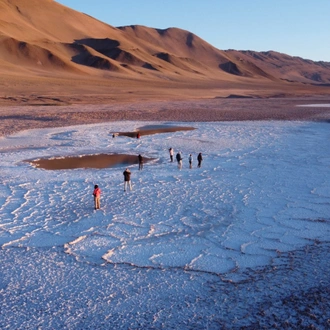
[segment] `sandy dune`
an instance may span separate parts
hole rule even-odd
[[[141,26],[129,26],[116,28],[50,0],[0,0],[0,84],[1,88],[0,103],[4,105],[21,104],[46,104],[107,103],[114,99],[166,99],[227,97],[233,95],[256,97],[271,97],[281,95],[292,96],[329,94],[330,72],[330,63],[309,61],[274,52],[228,51],[219,50],[192,33],[178,28],[158,29]]]

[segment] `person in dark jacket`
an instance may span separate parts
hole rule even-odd
[[[203,157],[202,158],[202,153],[199,153],[197,157],[198,163],[198,167],[200,168],[202,163]]]
[[[124,190],[125,192],[129,185],[130,190],[132,190],[131,177],[131,173],[129,169],[127,167],[126,169],[123,173],[124,177]]]
[[[139,168],[139,170],[142,170],[143,168],[143,158],[140,153],[138,156]]]
[[[182,152],[178,152],[176,156],[176,159],[178,164],[178,168],[181,169],[182,167],[182,158],[183,160],[181,153]]]

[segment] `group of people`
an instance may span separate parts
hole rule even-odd
[[[95,185],[94,188],[93,192],[94,200],[94,208],[95,210],[100,209],[100,204],[101,190],[98,185]],[[125,193],[128,188],[132,190],[131,176],[131,172],[127,167],[123,173],[124,179],[124,191]],[[183,160],[181,151],[176,154],[176,159],[178,164],[178,168],[181,169],[182,167],[182,160]],[[139,170],[143,170],[143,157],[139,153],[138,158]],[[200,168],[203,160],[202,153],[199,153],[197,157],[198,165],[196,165]],[[174,152],[173,148],[169,148],[170,157],[170,161],[173,162],[174,160]],[[188,158],[189,164],[189,168],[192,168],[193,160],[192,154],[190,154]]]
[[[183,158],[182,157],[182,153],[180,152],[179,151],[176,155],[176,159],[178,164],[178,168],[181,169],[182,167],[182,162]],[[202,153],[199,153],[197,157],[198,164],[197,167],[201,168],[202,160],[203,160]],[[170,157],[170,161],[173,162],[174,160],[174,152],[173,148],[170,148],[169,151]],[[191,153],[188,158],[189,163],[189,167],[191,170],[193,162],[193,157]]]
[[[94,208],[95,210],[100,209],[100,204],[101,190],[98,185],[94,185],[93,195],[94,197]],[[123,173],[124,177],[124,191],[125,191],[129,188],[132,192],[131,173],[131,172],[127,167]]]

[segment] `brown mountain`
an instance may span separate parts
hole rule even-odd
[[[322,62],[315,62],[274,52],[235,51],[231,50],[224,51],[217,49],[192,33],[176,28],[162,30],[139,26],[129,26],[116,28],[50,0],[0,0],[0,84],[1,88],[0,103],[24,102],[29,103],[43,102],[47,99],[72,103],[87,102],[107,102],[111,99],[144,98],[162,99],[227,97],[232,96],[264,97],[282,95],[326,94],[330,91],[326,85],[330,84],[330,63]]]
[[[246,51],[226,50],[225,53],[230,56],[244,63],[251,62],[258,67],[276,78],[293,82],[300,82],[310,84],[320,84],[330,85],[330,78],[329,74],[330,66],[330,62],[326,62],[322,61],[316,62],[298,57],[293,57],[288,55],[273,51],[262,52]]]

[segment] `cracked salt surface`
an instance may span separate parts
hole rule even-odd
[[[138,140],[120,136],[113,139],[109,131],[126,132],[142,125],[138,122],[113,123],[27,131],[0,139],[1,186],[0,191],[0,234],[2,273],[0,281],[0,328],[30,329],[37,328],[128,328],[132,329],[153,328],[236,329],[241,327],[260,328],[274,328],[314,326],[319,329],[329,327],[329,300],[330,166],[329,125],[325,123],[281,122],[185,123],[197,130],[146,136]],[[131,165],[133,192],[123,193],[123,168],[92,170],[83,169],[52,171],[36,169],[23,160],[62,155],[101,154],[107,152],[137,154],[156,159],[141,170]],[[180,171],[174,163],[169,163],[169,147],[183,153],[183,167]],[[102,189],[101,210],[93,211],[92,191],[95,183]],[[201,151],[205,157],[201,168],[197,168],[197,155]],[[188,156],[191,152],[194,157],[193,169],[189,169]]]

